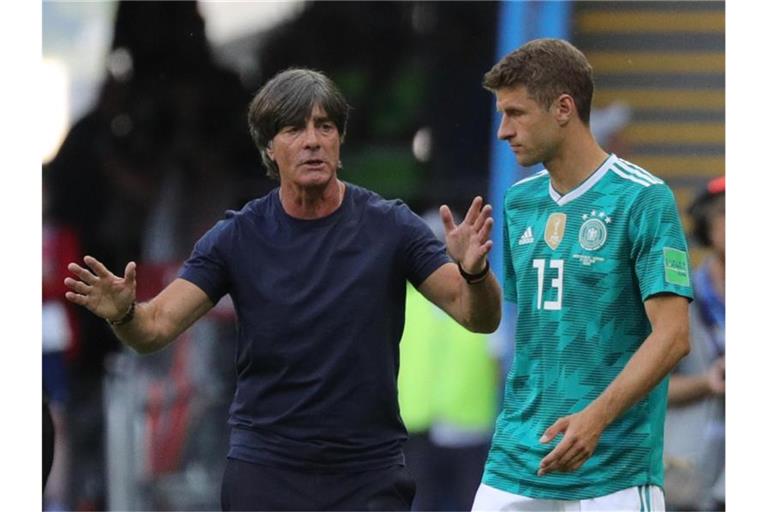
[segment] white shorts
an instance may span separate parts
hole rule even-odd
[[[526,512],[595,512],[599,511],[624,512],[663,512],[665,508],[663,492],[659,486],[647,485],[629,488],[607,495],[589,499],[569,501],[563,500],[538,499],[512,494],[480,483],[472,508],[473,511]]]

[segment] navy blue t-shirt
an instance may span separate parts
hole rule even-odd
[[[399,362],[399,342],[403,331],[406,279],[416,286],[449,260],[443,244],[437,240],[427,225],[401,201],[385,200],[373,192],[347,183],[342,205],[329,216],[315,220],[300,220],[286,215],[275,189],[265,196],[247,203],[240,212],[230,212],[199,240],[178,276],[199,286],[214,303],[229,292],[239,318],[236,357],[237,385],[230,413],[231,432],[229,457],[274,466],[338,470],[372,469],[403,463],[402,446],[407,434],[399,414],[396,385]]]

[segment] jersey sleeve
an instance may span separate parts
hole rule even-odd
[[[630,234],[631,252],[635,273],[644,301],[657,293],[672,293],[693,300],[693,294],[687,245],[672,191],[665,185],[654,185],[646,188],[640,193],[630,212]]]
[[[505,208],[503,227],[503,242],[502,246],[503,260],[503,272],[504,278],[503,287],[505,300],[515,303],[517,303],[517,297],[516,278],[513,265],[511,250],[509,230],[507,219],[507,214]]]
[[[215,225],[196,243],[190,256],[184,263],[177,276],[191,282],[201,288],[215,304],[225,295],[229,292],[230,284],[230,276],[226,257],[227,251],[226,245],[231,224],[229,220],[222,220]]]
[[[407,279],[416,287],[420,286],[425,279],[441,266],[451,261],[447,254],[445,245],[438,239],[424,220],[410,210],[403,202],[396,206],[397,223],[402,227],[401,250]]]

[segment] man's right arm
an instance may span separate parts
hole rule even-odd
[[[124,321],[135,300],[136,280],[136,265],[131,261],[126,267],[124,277],[115,276],[102,264],[94,258],[87,256],[83,259],[88,268],[84,268],[75,263],[70,263],[68,269],[79,279],[65,278],[65,284],[72,291],[66,292],[66,298],[76,304],[83,306],[96,315],[110,322],[117,337],[124,343],[140,353],[150,353],[164,348],[193,323],[213,307],[212,301],[199,287],[183,279],[176,279],[149,302],[136,304],[131,320]]]

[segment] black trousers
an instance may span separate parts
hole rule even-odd
[[[228,458],[223,478],[221,493],[221,504],[224,511],[264,510],[281,511],[318,511],[322,510],[357,511],[409,511],[415,494],[415,483],[403,466],[395,466],[384,469],[352,472],[338,472],[330,473],[270,467]]]

